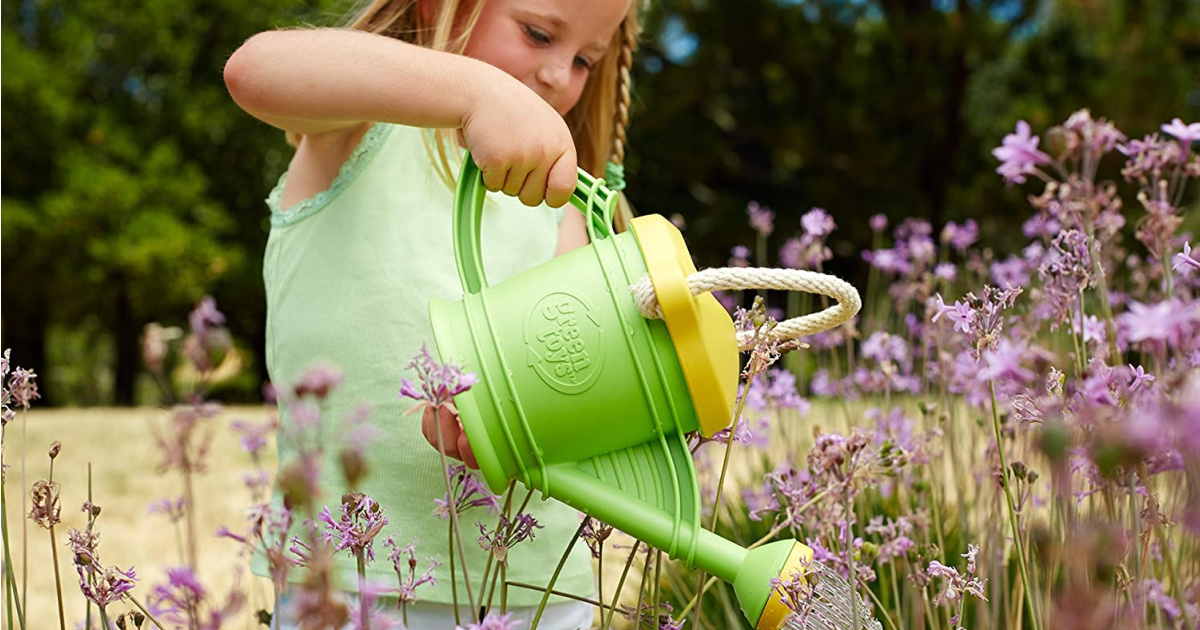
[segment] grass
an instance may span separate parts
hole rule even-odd
[[[22,530],[28,534],[28,628],[58,626],[49,534],[22,515],[22,494],[28,512],[28,490],[36,480],[45,478],[49,470],[48,447],[53,440],[61,441],[62,451],[55,462],[54,479],[61,484],[62,524],[57,528],[59,545],[65,545],[67,527],[83,528],[86,518],[79,508],[87,498],[87,466],[92,463],[94,502],[103,508],[97,526],[101,534],[99,552],[102,563],[135,568],[141,581],[133,593],[145,604],[151,586],[165,581],[165,569],[182,564],[172,526],[164,516],[146,514],[149,503],[160,498],[176,498],[182,491],[179,475],[158,475],[155,471],[159,458],[151,426],[166,419],[167,412],[154,408],[113,409],[109,408],[36,410],[24,412],[6,428],[4,461],[11,465],[6,482],[10,500],[7,506],[14,565],[19,587],[26,565],[22,556]],[[207,472],[198,478],[196,508],[200,578],[220,601],[239,578],[250,599],[247,607],[226,628],[255,628],[254,613],[261,608],[269,608],[270,581],[249,574],[237,542],[213,536],[221,524],[240,532],[250,499],[240,477],[252,468],[235,432],[227,427],[232,420],[266,421],[271,411],[264,407],[227,408],[217,421]],[[79,592],[77,576],[69,552],[59,549],[67,627],[82,626],[85,615],[85,600]],[[119,604],[113,608],[110,618],[126,610]],[[21,467],[22,451],[27,451],[23,481]],[[23,440],[21,422],[27,423]]]

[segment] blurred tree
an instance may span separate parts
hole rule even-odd
[[[1023,117],[1040,131],[1083,106],[1139,136],[1175,116],[1200,121],[1200,2],[1185,0],[753,0],[734,2],[661,0],[652,5],[637,65],[629,160],[630,197],[640,212],[681,213],[688,222],[688,244],[704,265],[722,264],[731,245],[753,242],[743,209],[754,199],[780,212],[771,245],[778,246],[798,227],[798,216],[812,206],[826,207],[840,224],[832,242],[840,274],[854,275],[854,252],[869,241],[865,218],[875,213],[940,221],[976,217],[994,245],[1005,247],[1027,211],[1020,188],[1004,189],[989,151]],[[0,6],[3,77],[3,204],[0,273],[4,294],[0,345],[12,346],[15,360],[51,377],[41,380],[48,401],[60,400],[45,350],[49,329],[100,327],[115,350],[111,371],[116,402],[130,402],[139,366],[137,338],[147,321],[182,324],[183,315],[204,293],[215,295],[236,338],[255,351],[264,347],[265,308],[260,270],[268,217],[262,201],[291,156],[281,134],[242,113],[228,97],[220,73],[229,54],[249,35],[272,27],[335,23],[351,0],[145,0],[134,5],[116,0],[15,0]],[[261,359],[253,367],[265,378]]]
[[[1200,3],[1183,0],[1098,2],[1083,0],[752,0],[734,3],[665,0],[651,16],[635,77],[636,100],[630,137],[629,195],[640,212],[681,213],[688,222],[688,242],[706,264],[723,264],[731,245],[754,242],[743,209],[753,199],[778,211],[775,247],[798,228],[798,216],[812,206],[826,207],[840,223],[832,244],[845,266],[853,252],[871,241],[865,219],[880,211],[895,219],[913,216],[938,222],[975,216],[991,236],[989,243],[1004,246],[1028,211],[1019,189],[1005,190],[990,152],[1022,117],[1041,130],[1084,106],[1140,136],[1177,115],[1193,122],[1200,117]]]
[[[214,293],[230,318],[232,334],[262,348],[264,313],[260,262],[266,235],[266,213],[262,200],[286,164],[287,150],[282,134],[248,117],[227,96],[221,72],[228,55],[251,34],[277,26],[297,25],[303,18],[330,21],[332,1],[307,3],[279,0],[249,4],[232,0],[155,0],[132,5],[114,0],[27,0],[3,6],[3,173],[3,229],[4,345],[13,347],[17,362],[45,371],[46,328],[51,319],[72,325],[97,316],[115,340],[114,403],[131,404],[140,358],[138,341],[143,324],[155,320],[179,322],[201,295]]]

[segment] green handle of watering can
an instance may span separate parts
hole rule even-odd
[[[464,294],[477,293],[488,285],[482,264],[480,250],[482,209],[487,191],[483,183],[482,173],[468,151],[459,176],[454,203],[454,250]],[[613,235],[612,220],[619,195],[603,186],[603,180],[594,178],[584,170],[579,169],[576,187],[569,202],[584,214],[589,237],[592,242]]]

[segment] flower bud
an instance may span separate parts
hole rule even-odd
[[[369,463],[360,450],[351,448],[345,448],[340,453],[340,460],[343,474],[350,488],[357,488],[359,482],[367,473],[369,469]]]
[[[61,443],[57,440],[52,442],[49,451],[49,456],[51,460],[55,459],[59,455],[61,448]]]
[[[132,615],[134,622],[135,626],[140,629],[144,623],[145,619],[145,615],[140,612],[133,612]]]
[[[126,615],[122,614],[116,618],[115,623],[119,630],[126,630]]]

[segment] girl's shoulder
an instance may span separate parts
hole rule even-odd
[[[319,191],[285,206],[284,194],[288,187],[289,178],[310,176],[312,163],[321,161],[320,157],[296,155],[267,197],[266,202],[271,215],[271,227],[283,227],[293,225],[321,211],[345,193],[369,168],[381,154],[389,154],[403,162],[411,163],[413,158],[424,155],[422,133],[426,130],[377,121],[361,131],[357,143],[338,167],[332,179],[326,174],[322,178],[319,165],[315,176],[329,182],[326,187],[315,186]],[[337,152],[338,142],[330,141],[321,143],[312,143],[297,150]],[[329,166],[326,173],[330,172],[335,167]],[[344,147],[339,155],[346,155]]]

